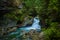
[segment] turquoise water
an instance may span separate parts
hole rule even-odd
[[[41,31],[41,26],[39,24],[40,21],[38,17],[35,17],[33,21],[33,24],[31,26],[27,26],[23,27],[17,29],[16,32],[13,32],[9,35],[16,35],[16,37],[20,37],[18,36],[23,35],[22,31],[29,32],[31,30]]]
[[[41,30],[41,26],[39,24],[40,21],[38,17],[35,17],[32,25],[27,27],[22,28],[24,27],[18,29],[28,31],[32,30],[31,29],[35,30],[39,30],[37,29]]]

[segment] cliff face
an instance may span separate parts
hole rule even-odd
[[[1,0],[0,2],[0,6],[6,6],[4,7],[9,6],[7,7],[11,6],[9,7],[14,6],[19,6],[22,2],[22,0]]]
[[[23,2],[20,0],[0,0],[0,16],[5,15],[5,14],[10,12],[14,10],[15,8],[19,8],[17,7]]]

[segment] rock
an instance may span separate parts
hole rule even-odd
[[[31,26],[33,22],[33,18],[30,19],[28,18],[27,17],[23,24],[23,26]]]
[[[41,32],[39,35],[40,40],[44,40],[44,32]]]
[[[7,33],[11,32],[16,31],[17,27],[14,27],[12,28],[6,32],[9,32]]]

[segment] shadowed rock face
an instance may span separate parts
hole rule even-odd
[[[20,4],[22,3],[21,0],[0,0],[0,17],[6,14],[7,13],[9,13],[14,10],[14,9],[19,7],[20,6],[21,8]]]
[[[16,25],[17,21],[15,21],[10,19],[4,18],[6,17],[1,17],[0,20],[0,26],[5,27],[12,27]]]
[[[15,6],[19,6],[21,4],[22,0],[1,0],[0,2],[0,6],[9,6],[7,7]]]

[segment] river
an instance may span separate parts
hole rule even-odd
[[[16,37],[20,37],[18,36],[23,35],[22,31],[29,32],[31,30],[41,31],[41,26],[39,24],[40,21],[38,17],[35,17],[33,21],[33,24],[31,26],[27,26],[23,27],[17,29],[16,32],[13,32],[9,35],[16,35]]]

